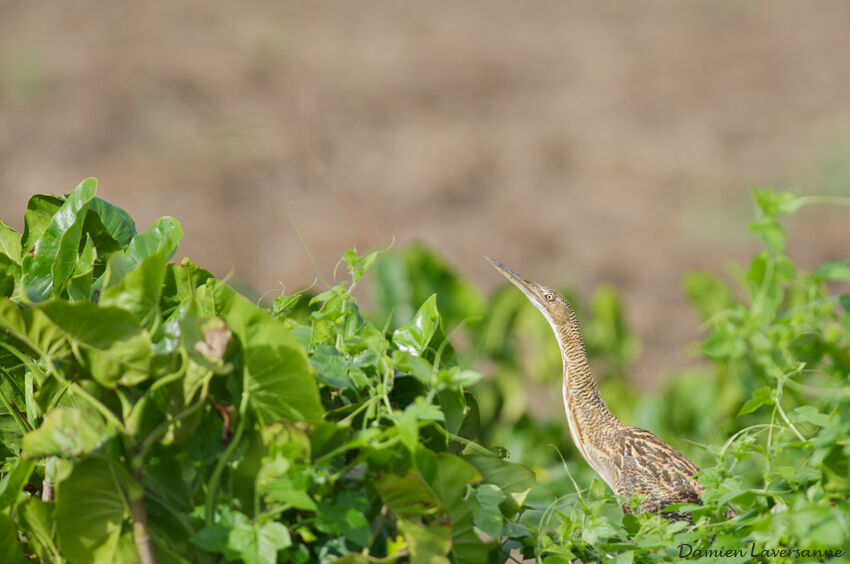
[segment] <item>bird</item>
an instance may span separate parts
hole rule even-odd
[[[684,455],[649,431],[622,423],[608,408],[590,371],[585,347],[575,312],[567,300],[555,290],[531,280],[491,257],[485,257],[495,268],[523,293],[545,318],[556,336],[563,362],[562,395],[570,435],[579,453],[616,495],[626,499],[640,498],[634,512],[629,503],[621,503],[621,508],[628,513],[659,512],[667,506],[676,503],[701,504],[700,495],[705,488],[693,477],[700,469]],[[690,520],[690,515],[669,511],[660,514],[670,520]]]

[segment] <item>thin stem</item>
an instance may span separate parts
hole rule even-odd
[[[349,425],[350,421],[349,420],[353,419],[357,415],[365,409],[369,407],[377,398],[371,397],[360,406],[351,413],[337,423],[337,425],[345,427]]]
[[[54,480],[53,476],[55,472],[55,468],[57,460],[58,459],[54,456],[46,458],[45,463],[44,476],[42,484],[42,501],[48,502],[53,500],[54,496]]]
[[[249,398],[247,376],[243,376],[243,389],[239,412],[239,423],[237,427],[236,432],[216,465],[207,487],[207,500],[205,514],[205,519],[207,526],[211,526],[214,522],[215,509],[219,483],[225,467],[229,462],[230,458],[238,445],[240,441],[246,424],[248,399]]]
[[[850,206],[850,198],[839,196],[817,195],[805,196],[798,198],[800,205],[835,205]]]
[[[136,498],[131,498],[130,503],[133,522],[133,528],[134,536],[140,559],[141,564],[156,564],[157,562],[154,552],[153,540],[148,527],[147,515],[144,500],[144,494]],[[142,482],[142,472],[140,467],[134,471],[134,477],[140,485]]]
[[[780,415],[785,422],[801,442],[806,442],[806,440],[793,424],[788,417],[781,405],[782,391],[783,386],[786,376],[783,374],[778,380],[775,404]]]

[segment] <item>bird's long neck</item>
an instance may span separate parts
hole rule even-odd
[[[623,425],[611,412],[602,398],[597,385],[590,371],[585,347],[574,311],[570,308],[568,317],[558,323],[551,323],[556,335],[561,352],[563,363],[563,379],[562,390],[564,405],[571,436],[582,455],[593,465],[587,449],[587,444],[601,444],[596,438],[609,433]]]

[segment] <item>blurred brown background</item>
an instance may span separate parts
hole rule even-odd
[[[697,336],[697,323],[682,295],[681,276],[692,267],[721,271],[728,256],[744,260],[757,246],[745,228],[751,209],[748,188],[754,185],[825,194],[850,195],[850,3],[840,0],[813,5],[795,2],[490,2],[366,3],[165,1],[129,2],[0,0],[0,218],[20,230],[27,197],[36,192],[65,193],[87,175],[100,178],[99,194],[129,210],[143,231],[159,215],[177,216],[186,231],[180,251],[221,276],[230,272],[259,291],[309,284],[316,275],[286,213],[292,214],[326,277],[345,248],[370,249],[419,240],[431,245],[486,291],[503,281],[481,257],[488,253],[543,282],[575,284],[583,294],[600,282],[611,282],[624,294],[630,319],[645,344],[634,375],[643,385],[684,361],[682,347]],[[806,208],[792,224],[791,255],[804,265],[850,256],[846,213]]]

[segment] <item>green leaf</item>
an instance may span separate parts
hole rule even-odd
[[[369,522],[363,514],[368,509],[368,504],[360,492],[345,491],[338,495],[332,506],[326,503],[319,503],[316,521],[316,529],[329,534],[340,534],[357,545],[364,548],[368,547],[371,539],[371,528]]]
[[[100,299],[100,306],[114,306],[131,313],[141,326],[151,329],[159,314],[159,303],[165,277],[167,260],[164,251],[158,251],[140,261],[137,265],[119,280],[109,279],[109,287],[102,291]],[[123,259],[123,255],[115,254],[110,260],[110,265]]]
[[[201,528],[188,540],[192,543],[209,552],[224,553],[229,552],[227,542],[230,529],[220,524],[215,524]],[[233,559],[238,558],[238,554],[232,554]]]
[[[94,197],[89,205],[90,212],[96,216],[104,230],[104,234],[108,236],[120,245],[119,249],[128,245],[136,234],[136,230],[135,223],[131,216],[123,209],[116,205],[99,197]],[[96,243],[101,244],[93,233]]]
[[[844,260],[821,264],[815,270],[815,277],[821,280],[850,280],[850,259],[846,259]]]
[[[748,225],[748,231],[759,236],[767,249],[775,253],[779,253],[783,251],[785,245],[786,233],[783,227],[772,217],[769,217],[751,221]]]
[[[473,511],[473,521],[476,527],[496,540],[502,538],[503,521],[502,514],[499,508],[499,504],[506,498],[505,494],[497,485],[484,483],[478,486],[475,491],[475,500],[477,502]]]
[[[420,420],[425,421],[444,421],[444,415],[438,406],[422,402],[410,403],[401,415],[396,417],[396,426],[400,437],[403,444],[409,449],[411,453],[415,453],[418,443],[419,432],[418,428]]]
[[[527,496],[535,482],[535,476],[533,472],[524,466],[495,457],[475,455],[473,456],[465,456],[464,459],[475,467],[481,474],[485,483],[490,483],[496,485],[509,496],[515,505],[512,509],[516,510],[523,505]]]
[[[161,217],[148,230],[143,233],[135,235],[128,245],[125,253],[127,258],[128,267],[132,268],[136,264],[159,251],[163,252],[167,260],[171,259],[176,252],[179,242],[183,236],[183,231],[179,222],[171,217]]]
[[[411,564],[446,564],[450,562],[446,556],[451,546],[451,530],[448,526],[432,523],[425,526],[399,518],[398,524],[399,530],[408,542]]]
[[[106,307],[84,302],[72,303],[58,301],[45,304],[40,308],[54,324],[61,329],[74,348],[82,363],[98,383],[107,387],[112,387],[117,383],[132,385],[140,382],[148,378],[151,353],[151,343],[148,334],[141,329],[131,314],[116,307]]]
[[[94,450],[110,436],[106,432],[106,427],[101,417],[95,413],[76,408],[59,406],[55,408],[47,414],[41,426],[24,436],[23,441],[23,450],[26,456],[33,458],[40,458],[49,456],[76,457]]]
[[[324,411],[319,400],[318,385],[309,363],[305,349],[289,330],[285,321],[273,317],[267,312],[257,307],[223,283],[212,284],[215,303],[215,314],[223,318],[240,342],[243,352],[250,403],[263,425],[284,418],[295,420],[320,419]]]
[[[76,301],[91,299],[91,295],[94,264],[96,258],[96,254],[91,236],[86,235],[86,243],[79,257],[74,273],[68,283],[68,294],[70,299]]]
[[[19,496],[30,477],[35,466],[35,461],[18,458],[14,464],[13,468],[0,479],[0,512],[5,512],[11,509],[17,504]]]
[[[744,404],[739,411],[738,416],[749,414],[755,411],[764,404],[773,405],[772,388],[768,387],[763,387],[753,391],[753,397]]]
[[[795,408],[793,412],[792,411],[795,420],[813,424],[820,427],[829,427],[829,416],[821,412],[814,406],[810,405],[806,405]]]
[[[433,380],[434,373],[433,366],[428,361],[418,356],[414,353],[402,350],[395,350],[392,354],[393,363],[396,369],[412,376],[417,380],[425,384],[430,384]]]
[[[439,325],[439,314],[436,307],[436,294],[432,294],[421,306],[412,321],[393,332],[393,342],[399,349],[418,356],[422,355]]]
[[[745,402],[739,411],[737,416],[745,415],[753,412],[763,405],[763,401],[755,398],[751,398]]]
[[[358,256],[356,249],[352,248],[345,251],[343,258],[347,265],[351,278],[354,283],[358,282],[374,261],[380,251],[375,251],[365,256]]]
[[[18,541],[18,531],[17,527],[8,514],[0,513],[0,553],[3,556],[4,562],[24,562],[21,552],[21,545]]]
[[[4,254],[14,262],[20,264],[21,258],[21,235],[12,228],[0,220],[0,254]]]
[[[753,198],[758,212],[763,216],[772,217],[783,215],[790,215],[797,211],[801,206],[803,202],[800,198],[788,192],[775,192],[770,189],[760,189],[754,188],[751,192]]]
[[[419,473],[411,467],[403,477],[390,473],[384,473],[374,482],[375,487],[384,503],[398,515],[403,518],[433,514],[438,502],[430,493],[427,485]]]
[[[76,267],[83,225],[90,201],[94,196],[98,182],[92,178],[85,180],[73,190],[51,219],[49,224],[42,234],[35,242],[30,252],[24,255],[22,262],[22,283],[29,299],[33,301],[42,301],[52,293],[56,297],[60,296]]]
[[[288,529],[282,524],[272,520],[261,525],[257,523],[246,523],[233,528],[228,534],[227,547],[243,559],[245,564],[275,564],[277,560],[277,552],[291,545],[291,539]]]
[[[41,357],[50,358],[65,352],[66,346],[64,336],[62,332],[40,308],[21,306],[4,297],[0,297],[0,327],[35,351]]]
[[[320,344],[315,346],[310,357],[310,363],[316,372],[316,378],[334,388],[349,389],[353,387],[351,380],[348,376],[348,366],[345,357],[339,352],[335,346],[327,344]]]
[[[58,483],[56,493],[56,528],[60,549],[71,563],[98,563],[118,562],[119,546],[123,523],[131,515],[118,473],[111,463],[101,459],[90,458],[77,463],[68,477]]]
[[[25,225],[21,240],[21,247],[22,257],[24,252],[31,251],[36,242],[43,234],[46,230],[55,214],[60,208],[65,200],[64,198],[52,195],[38,194],[29,199],[25,216]]]
[[[55,519],[53,502],[45,502],[36,497],[30,497],[19,507],[18,514],[20,521],[20,528],[26,531],[45,561],[58,562],[61,556],[55,544],[54,525]]]
[[[5,254],[0,253],[0,296],[5,297],[11,296],[14,292],[16,287],[20,284],[21,276],[21,270],[20,266]]]

